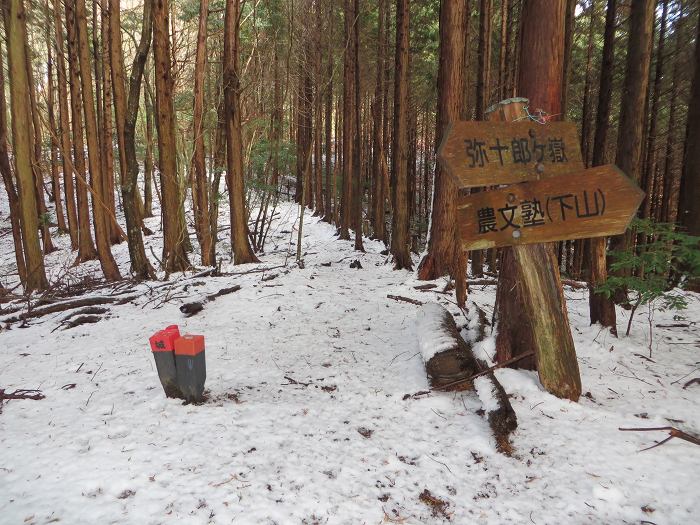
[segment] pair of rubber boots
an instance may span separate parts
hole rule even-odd
[[[151,348],[156,364],[158,374],[165,393],[167,397],[184,399],[188,402],[203,402],[204,385],[206,378],[204,335],[185,334],[181,336],[177,325],[171,325],[157,332],[149,338]]]

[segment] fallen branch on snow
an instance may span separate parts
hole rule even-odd
[[[700,446],[700,438],[680,430],[674,427],[667,426],[665,427],[653,427],[631,428],[619,428],[620,431],[637,431],[641,432],[648,431],[669,431],[669,437],[652,446],[640,450],[640,452],[655,448],[664,444],[675,437]]]
[[[306,383],[299,381],[296,380],[290,377],[285,375],[284,378],[285,379],[289,381],[289,383],[283,384],[282,383],[283,386],[290,385],[298,385],[306,387],[307,387],[312,383]]]
[[[36,308],[13,317],[1,319],[0,321],[6,323],[11,323],[25,320],[59,312],[85,307],[106,304],[124,304],[136,298],[136,294],[129,296],[103,296],[83,298],[71,300],[59,303],[52,304],[48,306]]]
[[[684,390],[693,385],[694,384],[700,384],[700,376],[699,378],[695,378],[690,380],[684,384],[683,388]]]
[[[482,402],[499,451],[507,455],[513,453],[509,438],[510,433],[517,428],[517,418],[504,389],[491,370],[474,355],[471,344],[462,338],[452,315],[443,307],[434,302],[421,307],[418,317],[419,346],[433,390],[445,390],[450,383],[454,391],[457,384],[463,389],[474,388]],[[485,328],[481,326],[479,339],[485,338]],[[485,317],[482,313],[479,318],[481,324],[485,324]],[[482,378],[477,384],[473,378]]]
[[[241,285],[233,285],[235,286],[220,289],[219,291],[213,294],[207,295],[207,301],[214,301],[216,298],[236,292],[241,289]]]
[[[13,391],[15,392],[7,393],[4,389],[0,389],[0,411],[1,413],[4,401],[9,400],[18,400],[22,399],[37,400],[41,400],[45,398],[45,396],[40,390],[26,389],[20,389]]]
[[[423,302],[413,299],[401,296],[393,295],[388,293],[387,298],[397,301],[401,302],[405,302],[420,306],[424,304]]]
[[[205,301],[197,301],[184,304],[178,309],[187,317],[191,317],[202,311],[206,302],[213,302],[219,297],[239,291],[242,287],[239,285],[233,285],[235,286],[220,289],[219,291],[213,294],[207,295]]]

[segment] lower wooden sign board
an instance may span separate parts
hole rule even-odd
[[[463,249],[472,250],[564,240],[614,235],[624,232],[644,198],[644,192],[615,165],[605,165],[539,181],[532,181],[508,186],[500,189],[461,196],[457,199],[457,221]]]

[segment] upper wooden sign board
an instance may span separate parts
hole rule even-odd
[[[644,192],[615,165],[606,165],[540,181],[532,181],[493,190],[457,197],[457,223],[463,249],[470,250],[613,235],[624,232],[635,214],[644,197]]]
[[[438,159],[459,188],[490,186],[544,179],[584,169],[579,141],[575,124],[570,122],[552,122],[545,125],[529,120],[514,122],[476,121],[457,121],[449,125],[438,152]]]

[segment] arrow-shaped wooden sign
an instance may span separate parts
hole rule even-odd
[[[581,170],[558,177],[512,185],[501,189],[460,196],[457,201],[457,220],[463,248],[469,250],[614,235],[624,232],[644,198],[644,192],[615,165],[606,165],[585,170]]]
[[[438,152],[438,159],[459,188],[478,187],[546,179],[584,168],[575,124],[570,122],[553,122],[543,125],[532,120],[514,122],[457,121],[450,124]]]

